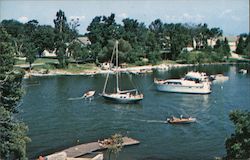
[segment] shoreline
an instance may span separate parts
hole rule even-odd
[[[89,76],[99,74],[108,74],[106,73],[114,74],[115,72],[115,70],[114,69],[110,70],[103,70],[100,68],[92,70],[84,70],[81,72],[75,73],[66,71],[62,69],[49,70],[49,71],[47,74],[45,69],[40,69],[42,70],[36,71],[32,70],[31,72],[25,71],[24,79],[26,79],[32,77],[32,76],[37,77],[56,76]],[[223,62],[225,63],[214,63],[194,64],[165,64],[153,65],[139,66],[123,68],[118,68],[118,72],[128,73],[135,74],[149,73],[156,69],[157,70],[167,71],[168,70],[172,68],[187,67],[192,66],[196,66],[203,65],[201,66],[212,65],[217,65],[234,64],[238,64],[236,63],[227,63]]]

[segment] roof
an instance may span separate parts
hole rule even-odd
[[[236,36],[224,36],[219,38],[220,40],[224,40],[225,38],[229,41],[227,42],[234,42],[238,41],[238,37]]]
[[[83,44],[86,45],[92,44],[91,43],[91,42],[88,37],[78,37],[77,40],[78,41]]]

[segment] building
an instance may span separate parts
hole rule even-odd
[[[239,38],[238,36],[227,36],[222,38],[224,39],[223,40],[226,38],[227,38],[230,49],[231,52],[235,52],[236,50]]]
[[[81,43],[81,44],[85,46],[90,45],[91,45],[91,42],[88,37],[83,37],[85,36],[81,37],[78,37],[76,40],[76,41]]]
[[[56,53],[55,55],[56,49],[55,50],[51,52],[45,49],[40,55],[42,57],[52,57],[50,58],[55,57],[56,57]]]
[[[223,36],[219,37],[215,39],[208,39],[207,42],[208,46],[211,46],[213,48],[216,43],[216,42],[218,39],[222,41],[226,40],[225,39],[225,37],[228,41],[229,47],[230,47],[230,51],[231,53],[236,51],[237,46],[239,38],[238,36]]]

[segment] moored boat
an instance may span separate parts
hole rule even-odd
[[[209,77],[213,78],[213,82],[215,83],[219,82],[223,82],[229,80],[229,77],[227,76],[222,75],[224,74],[218,74],[216,75],[212,75]]]
[[[116,92],[110,93],[106,93],[107,81],[108,83],[109,76],[109,72],[107,75],[103,90],[103,91],[100,95],[107,100],[118,103],[135,103],[143,99],[143,97],[144,97],[142,93],[139,93],[137,89],[125,90],[120,90],[119,83],[119,76],[118,71],[119,73],[118,66],[118,41],[116,41],[113,51],[113,52],[110,63],[112,63],[112,61],[115,54],[116,56],[116,66],[114,70],[116,74]]]
[[[156,89],[159,91],[169,92],[180,93],[200,94],[207,94],[211,93],[211,82],[210,82],[208,77],[205,73],[193,72],[188,72],[185,77],[180,79],[176,79],[160,80],[154,79],[154,84],[156,85]]]

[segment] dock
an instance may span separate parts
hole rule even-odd
[[[92,142],[90,143],[82,144],[72,147],[69,148],[62,151],[60,152],[65,152],[67,155],[67,157],[71,157],[73,158],[81,156],[92,152],[102,150],[107,149],[107,147],[100,146],[99,143],[100,142]],[[140,143],[139,141],[128,137],[123,137],[123,144],[121,145],[126,146],[135,145]]]

